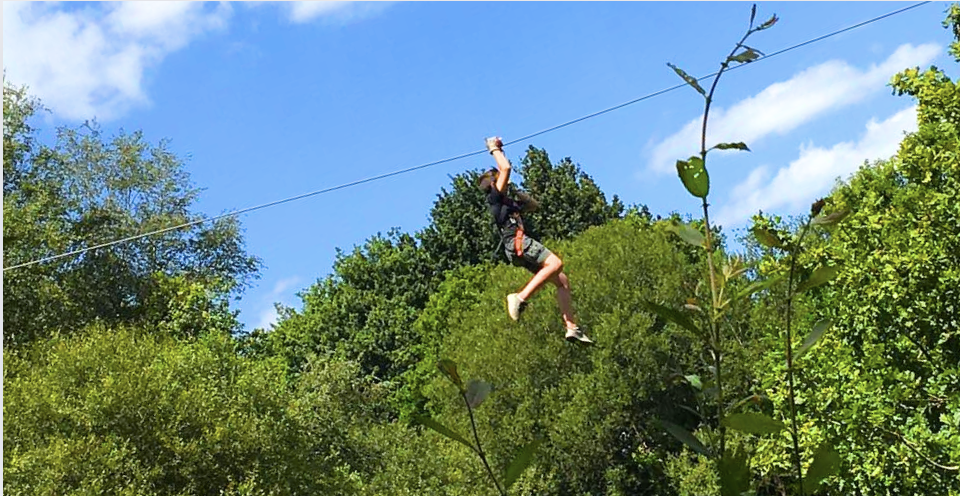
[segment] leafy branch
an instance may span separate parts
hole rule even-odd
[[[504,472],[502,486],[491,467],[479,438],[474,411],[489,395],[493,389],[492,385],[486,382],[477,380],[469,380],[465,386],[459,375],[456,363],[450,360],[444,359],[439,361],[437,365],[440,371],[456,386],[469,414],[471,428],[475,444],[446,426],[427,416],[420,416],[413,418],[415,422],[465,446],[478,455],[492,483],[500,495],[507,496],[507,491],[529,465],[541,441],[536,439],[521,448]]]

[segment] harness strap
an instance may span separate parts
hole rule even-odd
[[[522,246],[524,235],[524,229],[523,225],[522,220],[519,215],[515,215],[514,219],[516,220],[517,224],[517,230],[514,239],[514,249],[517,256],[522,256],[523,252]]]

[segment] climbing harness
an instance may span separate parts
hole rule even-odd
[[[514,248],[515,252],[518,257],[522,256],[523,252],[522,246],[524,235],[524,229],[522,220],[519,215],[519,213],[514,213],[514,219],[517,224],[517,230],[514,239]]]

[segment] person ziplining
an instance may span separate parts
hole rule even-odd
[[[533,273],[532,279],[518,292],[509,294],[506,299],[507,309],[510,318],[517,322],[531,297],[548,281],[556,286],[558,303],[566,328],[565,339],[572,343],[593,344],[592,340],[586,336],[575,321],[569,280],[563,270],[563,261],[525,231],[521,213],[534,211],[538,206],[537,202],[527,194],[519,192],[516,200],[507,195],[512,166],[502,150],[503,144],[500,137],[486,138],[486,147],[496,161],[497,167],[484,172],[478,179],[478,186],[486,195],[489,209],[500,232],[506,256],[511,264],[525,268]]]

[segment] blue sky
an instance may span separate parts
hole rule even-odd
[[[47,129],[96,117],[107,131],[142,129],[151,142],[170,139],[170,148],[184,159],[193,182],[205,190],[196,209],[215,215],[482,149],[484,136],[521,137],[674,85],[680,80],[665,64],[670,61],[699,76],[713,72],[745,30],[750,2],[649,2],[181,3],[29,3],[3,2],[3,61],[8,83],[24,84],[52,110],[39,124]],[[957,72],[945,51],[950,34],[940,26],[947,3],[936,2],[730,73],[722,79],[713,108],[709,141],[746,141],[753,152],[710,155],[713,215],[728,229],[740,229],[757,209],[784,214],[798,213],[865,161],[892,156],[904,132],[916,129],[913,101],[891,95],[888,79],[904,67],[936,65]],[[330,272],[337,246],[346,250],[394,226],[411,233],[426,226],[431,205],[452,174],[493,164],[482,155],[242,215],[248,249],[266,262],[261,278],[237,305],[247,329],[271,324],[274,302],[298,306],[297,293]],[[702,111],[702,99],[690,88],[683,88],[509,147],[506,154],[516,162],[529,144],[546,149],[554,160],[570,156],[611,196],[648,205],[654,213],[696,212],[698,205],[677,180],[673,163],[694,153],[700,144],[692,127]],[[759,2],[758,20],[776,13],[782,20],[772,29],[753,35],[751,45],[768,53],[912,4],[897,2]]]

